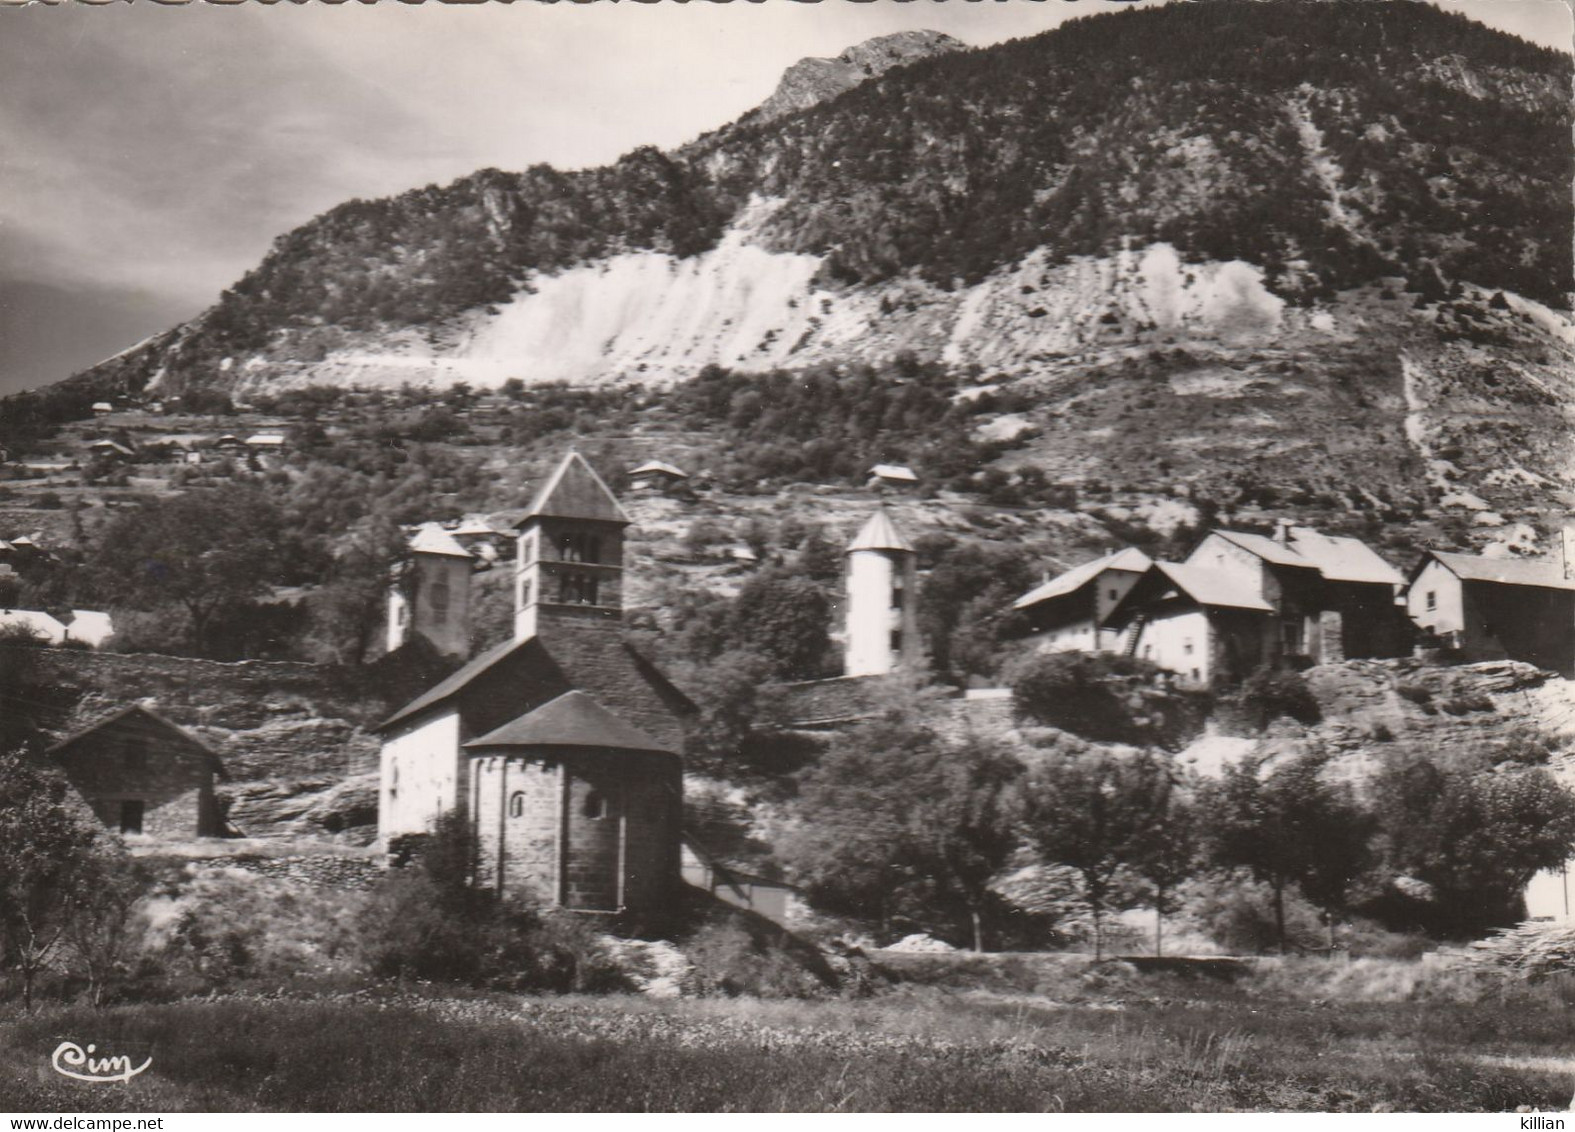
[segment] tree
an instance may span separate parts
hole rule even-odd
[[[1135,875],[1147,883],[1151,902],[1155,913],[1155,955],[1163,955],[1163,922],[1165,916],[1178,910],[1174,895],[1181,884],[1197,873],[1199,846],[1197,834],[1198,817],[1194,803],[1176,788],[1169,792],[1165,806],[1158,815],[1131,868]]]
[[[808,579],[767,572],[756,575],[743,585],[734,604],[730,634],[733,640],[749,645],[772,663],[776,676],[788,680],[817,678],[826,674],[830,649],[830,603],[823,589]]]
[[[1520,913],[1523,890],[1537,871],[1562,866],[1575,852],[1575,796],[1542,770],[1505,767],[1493,771],[1466,767],[1445,771],[1426,758],[1416,757],[1384,769],[1374,783],[1382,829],[1382,855],[1388,874],[1410,876],[1427,883],[1433,894],[1429,928],[1452,935],[1467,936],[1514,921]]]
[[[96,579],[112,599],[149,609],[172,602],[182,607],[190,617],[192,642],[198,654],[209,651],[209,626],[216,612],[228,604],[244,601],[264,593],[277,574],[283,522],[279,509],[256,489],[245,485],[232,485],[150,502],[134,511],[122,513],[106,525],[100,537],[96,557]]]
[[[0,870],[0,966],[14,967],[20,976],[25,1010],[31,1011],[37,975],[54,954],[82,909],[93,899],[93,883],[101,874],[105,850],[102,833],[69,804],[66,782],[17,753],[0,753],[0,861],[6,866]]]
[[[816,766],[803,774],[786,834],[778,839],[777,852],[820,908],[877,922],[882,935],[890,934],[899,919],[970,943],[977,951],[984,948],[998,902],[990,885],[1020,842],[1015,831],[1022,766],[1013,755],[977,737],[948,743],[923,721],[933,692],[898,683],[887,711],[838,738]]]
[[[1282,954],[1286,946],[1284,893],[1294,884],[1332,916],[1365,862],[1371,823],[1347,785],[1327,783],[1322,774],[1327,759],[1315,752],[1300,755],[1265,775],[1263,759],[1245,759],[1226,768],[1222,778],[1203,792],[1200,806],[1208,824],[1209,855],[1217,865],[1248,868],[1256,879],[1268,884],[1273,895],[1277,945]]]
[[[1129,755],[1090,750],[1067,756],[1053,756],[1031,771],[1025,788],[1024,833],[1046,863],[1075,869],[1081,880],[1082,894],[1094,916],[1095,958],[1103,958],[1103,923],[1105,915],[1123,902],[1116,880],[1119,872],[1137,865],[1150,851],[1152,832],[1168,805],[1172,784],[1170,765],[1146,752]]]
[[[334,558],[329,580],[310,597],[310,608],[317,637],[339,663],[362,664],[386,615],[388,596],[395,572],[408,558],[407,538],[397,524],[381,516],[371,516],[359,522]]]

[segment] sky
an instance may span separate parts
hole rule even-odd
[[[0,394],[57,380],[200,312],[265,254],[273,239],[340,202],[448,181],[488,166],[517,170],[542,161],[567,169],[605,164],[638,145],[674,146],[731,120],[769,96],[785,68],[805,56],[829,56],[875,35],[931,27],[977,47],[1047,30],[1071,18],[1134,5],[1113,0],[854,0],[660,3],[308,4],[13,4],[0,0]],[[1525,38],[1567,51],[1573,39],[1569,0],[1434,0]]]

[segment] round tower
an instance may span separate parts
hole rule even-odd
[[[389,593],[387,642],[388,650],[393,651],[417,634],[427,639],[442,654],[467,658],[470,649],[469,600],[474,557],[435,522],[421,526],[409,542],[410,558],[406,575]]]
[[[847,549],[847,580],[845,674],[849,676],[880,675],[912,663],[920,656],[916,616],[916,554],[883,508],[870,517]]]

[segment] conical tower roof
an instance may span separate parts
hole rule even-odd
[[[570,450],[537,494],[528,511],[526,519],[543,517],[594,520],[627,524],[630,520],[611,490],[585,459],[576,451]]]
[[[898,551],[911,553],[915,550],[898,529],[885,510],[881,509],[871,515],[847,549],[847,553],[865,550]]]
[[[421,553],[469,558],[474,557],[437,523],[426,523],[421,526],[409,542],[409,549],[414,553]]]

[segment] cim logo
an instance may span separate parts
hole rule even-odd
[[[132,1068],[130,1058],[123,1056],[95,1058],[96,1045],[89,1044],[85,1051],[74,1042],[67,1041],[62,1043],[52,1052],[51,1065],[57,1073],[76,1080],[91,1082],[128,1082],[151,1065],[151,1056],[136,1068]]]

